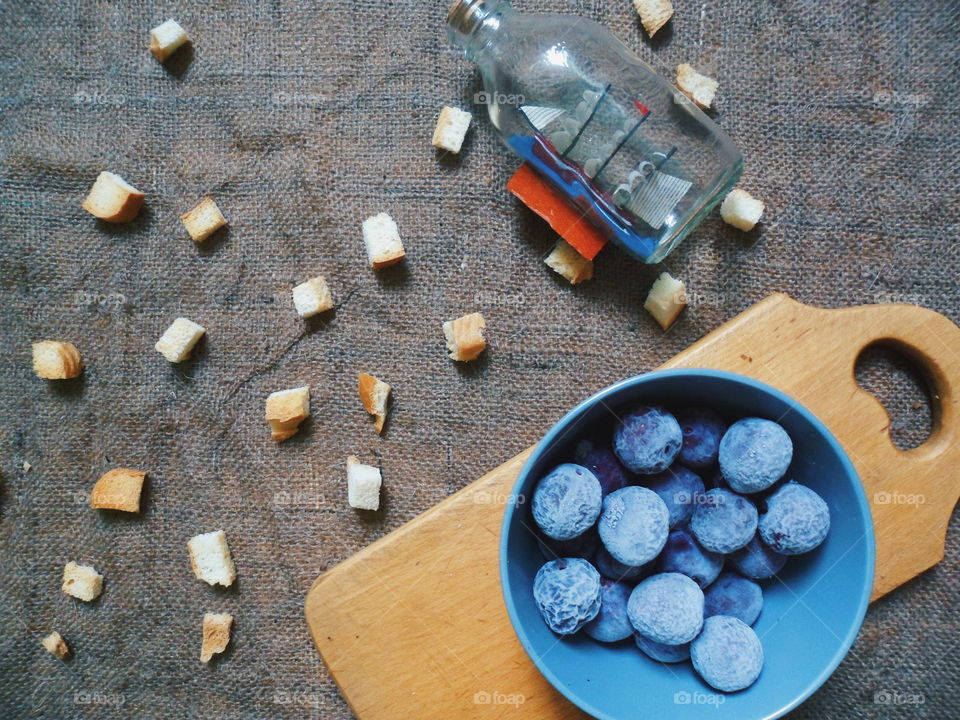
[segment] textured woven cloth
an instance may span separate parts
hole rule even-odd
[[[0,426],[0,715],[4,718],[349,718],[350,712],[314,650],[303,619],[303,597],[316,576],[531,444],[574,403],[611,382],[653,367],[773,290],[825,307],[892,301],[915,302],[959,318],[960,3],[844,0],[675,0],[676,17],[650,42],[628,0],[517,0],[519,11],[568,11],[600,20],[664,74],[683,61],[720,80],[716,117],[745,152],[743,186],[768,203],[762,227],[746,235],[709,217],[661,268],[638,265],[608,247],[598,258],[594,280],[573,289],[541,263],[556,236],[503,190],[517,164],[472,98],[480,88],[477,72],[444,39],[444,3],[322,0],[148,2],[0,0],[0,286],[2,290],[0,393],[5,418]],[[953,517],[945,561],[872,607],[854,649],[832,678],[790,718],[960,718],[957,515]],[[931,422],[920,383],[898,360],[873,352],[858,374],[889,406],[900,443],[921,443]],[[115,171],[148,194],[145,210],[129,225],[104,226],[79,207],[99,171]],[[149,472],[141,517],[102,516],[87,506],[88,489],[105,470],[121,465]],[[193,579],[185,544],[189,536],[224,528],[240,575],[234,587],[219,591]],[[267,393],[307,383],[313,386],[313,415],[299,436],[277,447],[262,417]],[[375,276],[366,266],[359,222],[380,210],[393,214],[408,250],[407,263]],[[481,360],[462,370],[445,358],[440,322],[479,309],[487,318],[490,348]],[[88,364],[82,380],[57,384],[38,380],[30,369],[30,342],[42,339],[72,340]],[[371,521],[346,507],[344,460],[349,453],[383,466],[384,509]],[[666,335],[640,307],[660,269],[687,280],[692,304]],[[190,363],[171,367],[152,346],[178,314],[205,325],[209,332]],[[429,145],[435,117],[445,103],[472,109],[476,117],[460,157],[442,156]],[[383,438],[376,435],[356,396],[356,372],[368,371],[394,384],[395,404]],[[334,314],[304,324],[292,309],[290,286],[316,274],[326,275],[339,305]],[[200,248],[188,239],[178,218],[208,192],[214,195],[231,228]],[[147,52],[147,31],[173,14],[196,42],[166,70]],[[202,614],[230,611],[237,618],[230,649],[207,668],[198,662]],[[67,560],[92,564],[106,576],[104,594],[95,604],[79,603],[58,590]],[[38,642],[50,629],[59,629],[76,654],[68,664],[45,653]]]

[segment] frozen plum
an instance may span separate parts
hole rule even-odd
[[[728,557],[728,562],[743,575],[752,579],[763,579],[772,577],[784,567],[787,559],[785,555],[778,553],[770,548],[763,542],[758,533],[745,547],[732,553]]]
[[[601,511],[602,498],[600,483],[591,471],[579,465],[567,463],[556,467],[540,480],[534,492],[532,503],[532,513],[536,523],[546,536],[555,540],[568,540],[582,534],[593,525]]]
[[[634,583],[650,573],[653,563],[649,563],[639,566],[631,566],[621,563],[610,555],[610,553],[599,543],[593,558],[593,564],[602,577],[618,581],[625,581]]]
[[[608,643],[617,642],[630,637],[633,633],[633,629],[627,617],[627,603],[632,589],[629,585],[601,577],[601,600],[599,612],[594,619],[585,624],[583,628],[586,634],[596,640]]]
[[[629,619],[636,632],[656,642],[670,645],[678,645],[690,642],[697,636],[702,627],[704,596],[699,586],[687,576],[677,573],[664,573],[650,576],[636,586],[630,596],[627,609]]]
[[[598,524],[599,536],[604,546],[614,559],[626,565],[638,567],[654,559],[664,546],[667,537],[669,516],[666,506],[657,494],[647,488],[636,486],[630,486],[609,494],[603,501],[603,508]]]
[[[753,684],[760,674],[763,663],[763,650],[759,639],[754,631],[746,624],[734,617],[718,615],[707,618],[704,623],[703,632],[691,643],[691,659],[695,670],[708,684],[720,691],[731,692],[741,690]]]
[[[675,663],[687,660],[690,656],[690,644],[686,643],[679,645],[668,645],[651,640],[636,632],[634,636],[636,644],[647,656],[654,660],[665,663]]]
[[[628,485],[630,481],[630,476],[611,449],[595,444],[590,441],[585,441],[579,444],[575,454],[577,463],[585,467],[595,475],[600,483],[603,497]]]
[[[762,491],[776,483],[785,473],[792,459],[793,447],[790,437],[780,425],[770,420],[749,416],[734,423],[724,434],[719,447],[719,464],[724,477],[733,491],[750,494]]]
[[[763,602],[762,590],[758,584],[734,572],[725,571],[704,591],[704,617],[711,617],[717,615],[736,617],[748,625],[753,625],[762,610]]]
[[[680,465],[674,465],[663,472],[644,477],[642,481],[644,485],[659,495],[668,509],[669,517],[669,526],[673,527],[688,520],[692,512],[696,498],[703,493],[705,489],[703,481],[696,473]]]
[[[711,584],[719,574],[724,564],[724,556],[702,548],[692,535],[686,528],[677,528],[670,532],[665,546],[658,559],[658,572],[674,572],[684,574],[703,588]]]
[[[619,459],[630,471],[640,474],[651,474],[663,471],[669,467],[679,452],[682,444],[682,434],[680,426],[675,418],[663,408],[656,406],[642,406],[625,416],[614,434],[613,449]]]
[[[576,632],[599,613],[601,601],[600,575],[592,565],[585,560],[577,558],[562,558],[545,563],[535,575],[533,587],[534,597],[543,618],[550,629],[559,634],[568,635]]]
[[[801,484],[791,481],[782,486],[766,499],[766,511],[759,521],[759,531],[761,538],[772,550],[785,555],[794,555],[807,552],[819,546],[827,536],[830,526],[830,514],[828,505],[816,492]]]
[[[713,489],[698,497],[688,526],[698,541],[705,549],[720,553],[730,553],[747,545],[756,532],[758,519],[757,509],[750,500],[724,489]]]
[[[689,468],[702,469],[709,467],[717,461],[720,442],[728,426],[717,413],[707,408],[695,407],[682,410],[675,415],[682,432],[682,446],[677,459]]]

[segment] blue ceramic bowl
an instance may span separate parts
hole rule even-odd
[[[573,703],[599,719],[649,718],[735,720],[768,720],[782,716],[811,695],[837,667],[853,643],[865,615],[873,582],[875,551],[870,508],[855,469],[835,438],[815,416],[784,393],[741,375],[704,369],[661,370],[625,380],[593,395],[569,412],[539,443],[520,474],[514,491],[517,502],[508,503],[501,536],[500,571],[507,610],[521,643],[544,676]],[[824,543],[809,554],[791,557],[778,578],[763,581],[764,607],[754,627],[766,653],[763,671],[753,686],[736,693],[719,693],[702,681],[688,662],[668,665],[649,660],[630,639],[613,645],[600,644],[581,633],[566,638],[553,634],[544,623],[532,597],[534,574],[545,561],[535,537],[529,501],[538,480],[556,464],[572,460],[577,441],[599,432],[610,433],[618,418],[638,404],[654,402],[670,407],[706,404],[731,419],[751,415],[778,420],[790,434],[796,449],[787,476],[813,488],[829,503],[832,527]]]

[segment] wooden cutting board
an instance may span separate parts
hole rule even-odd
[[[523,651],[508,619],[499,584],[498,549],[504,501],[531,449],[526,450],[415,519],[317,578],[306,599],[306,618],[317,648],[355,714],[363,720],[476,718],[518,716],[540,720],[586,717],[549,685]],[[960,329],[943,315],[912,305],[875,305],[836,310],[813,309],[778,293],[747,310],[661,366],[720,368],[753,377],[790,394],[820,418],[838,438],[858,470],[871,503],[876,537],[877,562],[873,600],[942,560],[947,524],[960,493],[957,469],[960,464]],[[903,452],[891,444],[888,431],[890,420],[882,405],[854,382],[854,365],[863,348],[884,341],[911,358],[931,381],[934,425],[931,437],[918,448]],[[897,502],[898,493],[923,494],[922,504]]]

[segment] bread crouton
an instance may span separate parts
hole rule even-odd
[[[198,243],[205,240],[218,230],[228,224],[212,197],[207,196],[197,205],[185,214],[181,215],[181,219],[187,231],[193,240]]]
[[[395,221],[386,213],[382,212],[365,220],[362,225],[363,237],[371,267],[377,270],[393,265],[402,260],[405,256],[404,248]]]
[[[718,82],[714,79],[696,72],[690,65],[685,63],[677,66],[677,86],[686,95],[701,109],[708,109],[712,103],[718,87]]]
[[[741,230],[746,231],[752,230],[761,217],[764,210],[764,203],[754,198],[747,192],[735,187],[723,200],[720,211],[722,219],[727,223]]]
[[[544,261],[550,268],[559,274],[572,284],[576,285],[585,280],[591,279],[593,275],[593,262],[585,258],[571,245],[563,239],[559,239],[550,253]]]
[[[334,305],[331,292],[326,281],[323,276],[317,276],[294,287],[292,293],[294,305],[300,317],[305,319],[332,309]]]
[[[482,333],[486,327],[484,319],[480,313],[472,313],[451,321],[443,322],[443,329],[446,340],[450,358],[457,361],[470,361],[476,358],[487,346]]]
[[[97,218],[113,223],[121,223],[128,222],[135,217],[143,206],[145,195],[128,183],[120,176],[110,172],[101,172],[97,178],[82,206],[86,210]]]
[[[178,49],[190,40],[183,28],[175,20],[171,19],[150,30],[150,41],[149,50],[159,62],[163,63]]]
[[[53,380],[77,378],[83,370],[83,363],[79,352],[75,346],[69,342],[49,341],[43,341],[32,344],[33,368],[38,377]]]
[[[347,462],[348,500],[349,505],[354,508],[375,511],[379,509],[380,493],[382,482],[382,477],[379,468],[363,464],[354,456],[349,456]]]
[[[109,509],[133,513],[138,513],[140,509],[140,497],[146,472],[125,468],[117,468],[109,471],[100,477],[93,488],[90,497],[90,504],[93,509]]]
[[[211,585],[219,584],[225,586],[230,586],[235,580],[236,572],[224,532],[220,530],[194,536],[187,542],[191,565],[197,579],[202,580]]]
[[[374,416],[374,429],[381,434],[386,417],[388,401],[391,390],[391,385],[365,373],[359,373],[358,378],[358,392],[363,405],[367,412]]]
[[[441,110],[431,143],[436,147],[455,154],[460,152],[464,138],[472,119],[472,113],[451,107],[445,107]]]
[[[41,640],[41,643],[46,650],[57,657],[62,660],[67,660],[70,655],[70,650],[62,636],[57,631],[53,631]]]
[[[188,358],[193,348],[206,331],[204,327],[186,318],[180,317],[175,320],[162,335],[155,347],[170,363],[180,363]]]
[[[664,330],[670,327],[686,304],[685,284],[675,279],[668,272],[663,272],[654,283],[649,292],[643,307],[654,317]]]
[[[202,626],[202,643],[200,657],[201,662],[206,663],[216,654],[222,653],[229,644],[233,618],[230,614],[205,613]]]
[[[97,598],[101,594],[103,578],[92,566],[79,565],[71,560],[66,564],[63,574],[62,591],[71,596],[84,601],[89,602]]]
[[[652,38],[656,33],[672,16],[674,11],[671,0],[633,0],[634,6],[648,35]]]
[[[297,434],[300,423],[310,415],[310,385],[276,392],[268,396],[266,403],[266,419],[270,425],[272,438],[277,442],[281,442]]]

